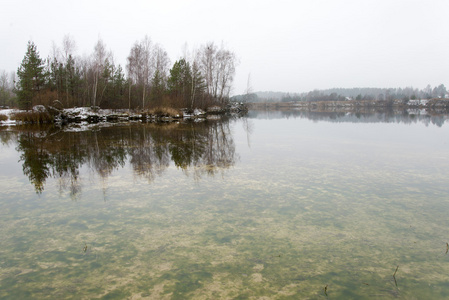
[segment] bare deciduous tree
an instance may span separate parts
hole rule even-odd
[[[65,35],[62,43],[64,56],[66,73],[65,79],[66,95],[66,101],[68,106],[69,104],[69,78],[73,76],[73,74],[70,74],[72,69],[69,65],[69,58],[71,58],[76,48],[76,44],[74,40],[69,36],[71,35]]]
[[[217,73],[217,78],[214,79],[217,81],[218,89],[217,91],[218,95],[218,99],[220,103],[224,103],[224,99],[228,98],[231,90],[233,80],[234,80],[235,71],[236,63],[236,57],[234,53],[228,50],[224,49],[222,44],[221,48],[217,54],[217,66],[218,64]]]
[[[201,70],[204,75],[207,93],[222,104],[229,95],[234,77],[237,60],[236,56],[232,51],[225,49],[223,43],[219,50],[213,42],[207,44],[200,49],[200,57],[199,61]]]
[[[140,85],[142,88],[142,108],[146,107],[145,106],[145,100],[149,83],[152,77],[155,70],[155,62],[152,49],[153,49],[153,45],[150,38],[147,36],[140,42],[136,41],[134,45],[131,49],[130,53],[127,59],[128,60],[127,67],[128,77],[131,85],[132,84]],[[129,94],[129,98],[131,98],[131,94]]]
[[[217,48],[213,42],[207,44],[201,48],[200,53],[201,58],[200,59],[200,65],[202,73],[204,74],[206,86],[206,90],[209,95],[215,96],[216,92],[213,78],[215,73],[216,66],[215,55],[216,57]]]
[[[154,47],[153,52],[155,72],[157,71],[162,78],[163,78],[164,82],[166,82],[168,75],[170,63],[170,60],[167,53],[163,48],[163,47],[158,44],[157,43]]]
[[[0,73],[0,105],[5,106],[10,104],[9,102],[13,96],[14,83],[15,79],[15,72],[11,72],[9,73],[4,70],[3,69]]]

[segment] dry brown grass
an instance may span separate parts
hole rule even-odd
[[[3,114],[0,114],[0,121],[7,121],[8,120],[8,116]]]
[[[45,112],[27,111],[29,112],[19,112],[11,114],[10,118],[13,120],[20,121],[24,123],[30,123],[34,124],[43,123],[49,123],[54,122],[54,118],[49,113]]]
[[[149,113],[150,115],[154,115],[160,117],[174,117],[172,118],[182,117],[182,112],[179,111],[179,110],[169,107],[157,107],[155,108],[150,110]]]
[[[33,107],[35,105],[42,105],[46,106],[51,105],[54,100],[58,99],[58,95],[56,91],[55,91],[46,90],[41,92],[38,99],[34,99],[33,103]]]

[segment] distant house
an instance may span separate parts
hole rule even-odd
[[[416,99],[414,100],[409,100],[407,104],[410,106],[414,106],[425,105],[427,104],[428,100],[424,99]]]

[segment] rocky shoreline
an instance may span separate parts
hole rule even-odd
[[[0,110],[0,115],[5,115],[4,120],[0,121],[0,125],[8,125],[38,123],[56,123],[60,124],[79,123],[85,122],[92,123],[109,122],[107,123],[137,121],[150,122],[170,122],[182,120],[205,120],[209,118],[215,118],[220,115],[233,114],[245,114],[248,110],[245,104],[232,102],[225,107],[214,106],[210,107],[205,110],[199,109],[183,109],[161,108],[145,111],[137,111],[125,109],[102,109],[98,107],[79,107],[64,109],[59,109],[53,106],[46,106],[40,105],[34,106],[32,110],[28,111],[11,109]]]

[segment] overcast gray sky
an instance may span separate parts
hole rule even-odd
[[[58,0],[5,0],[1,2],[0,21],[0,70],[16,71],[24,56],[28,40],[34,40],[42,57],[50,55],[53,41],[60,47],[64,35],[70,34],[77,44],[76,55],[91,54],[99,36],[114,54],[115,62],[124,65],[133,43],[147,35],[155,42],[163,46],[173,62],[180,57],[185,42],[192,48],[211,41],[225,45],[236,53],[240,60],[232,94],[244,93],[250,72],[253,91],[305,92],[310,90],[338,87],[407,87],[423,88],[427,85],[449,84],[449,0],[292,0],[262,1],[229,0],[223,1],[201,0],[194,1],[180,0],[147,1],[85,0],[70,1]]]

